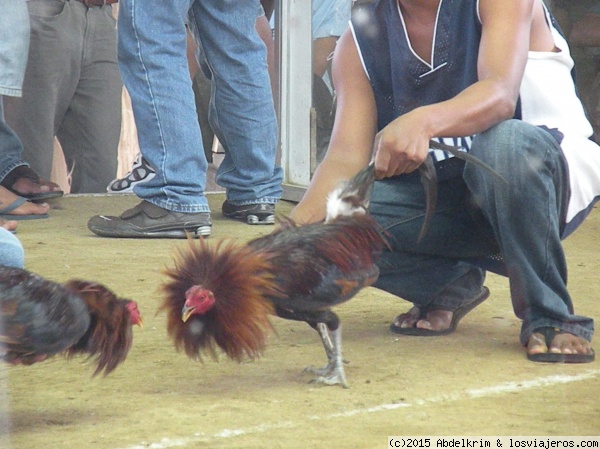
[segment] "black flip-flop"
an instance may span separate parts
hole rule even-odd
[[[527,354],[528,360],[536,362],[553,363],[588,363],[594,361],[595,357],[594,350],[589,354],[574,354],[552,353],[550,352],[534,354]],[[542,327],[533,331],[533,333],[541,333],[544,337],[546,346],[549,348],[556,335],[566,333],[568,333],[560,329],[552,327]]]
[[[13,187],[18,180],[22,178],[28,179],[41,186],[41,181],[38,175],[30,167],[22,165],[15,168],[5,176],[0,184],[8,190],[15,194],[33,202],[38,202],[60,197],[62,197],[65,193],[61,190],[28,194],[15,190]]]
[[[415,336],[441,336],[450,334],[455,331],[460,320],[468,313],[488,298],[490,294],[488,287],[483,287],[478,296],[471,302],[460,307],[453,311],[452,319],[449,328],[439,331],[427,329],[412,327],[405,328],[398,326],[393,323],[390,326],[390,330],[395,333],[404,335]],[[422,314],[426,315],[426,312],[433,309],[422,310]]]

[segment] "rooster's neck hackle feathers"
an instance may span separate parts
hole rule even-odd
[[[65,287],[82,298],[88,308],[90,315],[90,325],[87,331],[76,344],[67,349],[65,354],[68,358],[84,353],[91,357],[96,357],[97,367],[93,374],[95,376],[103,371],[106,376],[124,361],[132,345],[133,336],[130,316],[127,306],[131,301],[119,298],[111,291],[102,285],[91,282],[79,280],[71,280],[65,283]]]
[[[119,299],[107,288],[96,283],[78,280],[71,280],[64,284],[57,283],[25,270],[16,268],[0,267],[0,320],[5,324],[0,331],[0,353],[5,351],[4,360],[13,363],[32,364],[57,354],[64,354],[68,359],[78,354],[86,354],[90,357],[96,357],[96,367],[94,375],[104,372],[105,376],[124,360],[132,344],[132,335],[129,311],[125,309],[132,301]],[[138,318],[142,319],[134,303]]]
[[[347,181],[343,182],[328,195],[326,205],[326,217],[325,222],[328,223],[339,217],[348,217],[366,214],[369,206],[373,185],[375,179],[374,164],[372,161],[369,165],[362,169],[353,177]]]
[[[174,267],[164,270],[169,280],[163,284],[164,300],[159,310],[167,312],[167,331],[173,340],[177,349],[182,350],[192,359],[201,360],[204,353],[217,358],[217,347],[233,360],[242,361],[245,356],[256,359],[265,349],[267,334],[271,327],[269,316],[273,313],[272,304],[265,299],[265,295],[276,294],[277,287],[273,281],[272,270],[269,260],[264,256],[245,246],[223,240],[212,245],[200,239],[196,241],[190,240],[186,248],[179,251]],[[200,286],[204,289],[211,291],[215,299],[215,305],[203,315],[193,315],[186,322],[182,322],[182,311],[186,298],[186,292],[193,286]]]
[[[47,280],[36,274],[23,269],[8,267],[0,267],[0,358],[7,362],[29,365],[62,352],[68,347],[76,343],[89,326],[90,322],[86,307],[79,297],[57,283]]]

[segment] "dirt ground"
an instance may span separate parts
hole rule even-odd
[[[107,377],[91,378],[92,368],[84,359],[67,360],[57,357],[30,367],[0,366],[0,449],[23,449],[268,448],[386,448],[388,436],[446,435],[451,436],[554,435],[600,435],[600,368],[597,362],[581,365],[553,365],[528,362],[517,338],[520,324],[511,310],[507,279],[489,274],[490,299],[465,318],[454,335],[437,338],[399,337],[387,329],[394,316],[407,308],[409,304],[373,288],[365,289],[351,301],[337,308],[344,327],[343,343],[349,389],[310,385],[310,376],[302,372],[305,366],[325,364],[325,357],[317,334],[306,324],[273,319],[276,333],[270,337],[266,353],[258,360],[240,364],[227,360],[195,362],[176,352],[166,334],[164,315],[156,313],[163,267],[170,265],[175,248],[185,243],[178,240],[146,240],[104,239],[92,235],[85,226],[91,214],[117,214],[136,203],[135,196],[69,196],[56,201],[50,219],[21,222],[18,234],[26,249],[27,268],[57,282],[80,277],[104,283],[121,296],[136,299],[145,318],[145,328],[135,330],[133,347],[126,362]],[[596,209],[581,228],[565,242],[570,270],[570,287],[578,313],[600,319],[599,283],[600,214]],[[226,237],[248,239],[271,230],[267,227],[253,227],[221,218],[222,195],[211,195],[214,229],[210,241]],[[286,214],[293,205],[281,202],[277,213]]]

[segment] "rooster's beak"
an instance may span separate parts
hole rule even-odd
[[[374,162],[371,162],[368,166],[364,168],[351,179],[349,181],[347,186],[344,190],[348,193],[352,192],[360,205],[367,211],[369,204],[375,178]]]
[[[191,306],[184,306],[182,309],[182,317],[181,317],[183,322],[186,322],[194,312],[195,311],[195,307]]]

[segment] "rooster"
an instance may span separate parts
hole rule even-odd
[[[63,284],[52,282],[28,271],[18,268],[0,267],[0,358],[9,363],[30,365],[57,354],[64,354],[68,359],[80,354],[86,354],[90,357],[96,357],[95,376],[103,371],[106,376],[124,361],[132,344],[132,325],[142,325],[143,321],[136,302],[117,298],[115,294],[100,284],[79,280],[71,280]]]
[[[266,336],[271,327],[269,316],[306,322],[318,331],[327,355],[327,365],[321,369],[307,368],[318,376],[312,381],[329,385],[340,384],[347,388],[341,349],[341,327],[339,317],[330,309],[354,297],[361,289],[372,284],[379,274],[375,261],[386,243],[382,230],[366,211],[374,178],[374,171],[372,163],[352,179],[331,193],[328,199],[326,222],[300,226],[287,219],[272,233],[243,244],[221,241],[214,247],[200,239],[196,244],[191,239],[187,251],[181,250],[174,267],[165,271],[169,279],[163,285],[165,295],[160,309],[167,312],[167,330],[177,349],[183,349],[192,359],[201,359],[202,351],[215,356],[218,347],[233,360],[240,361],[246,356],[256,358],[264,351]]]

